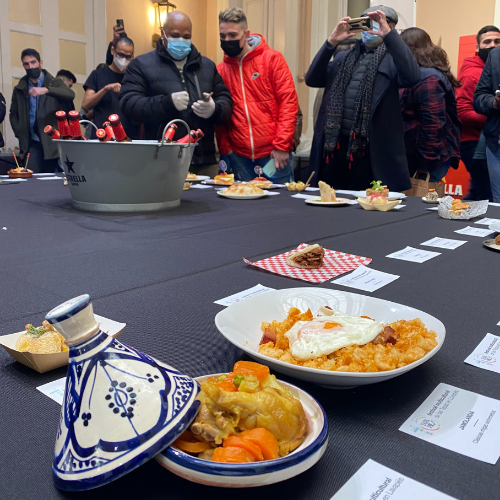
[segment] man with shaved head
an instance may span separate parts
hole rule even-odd
[[[216,175],[218,171],[215,155],[214,126],[226,123],[230,118],[232,111],[232,98],[213,62],[200,54],[192,42],[192,24],[190,18],[182,11],[173,11],[168,14],[155,50],[137,57],[130,64],[123,80],[120,95],[121,112],[129,119],[144,124],[145,139],[159,140],[166,124],[173,119],[183,119],[191,129],[201,129],[204,134],[201,145],[195,148],[190,171],[200,175]],[[174,140],[186,135],[187,131],[179,124]]]

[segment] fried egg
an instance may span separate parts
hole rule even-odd
[[[298,321],[285,335],[288,340],[293,357],[302,361],[314,359],[323,355],[328,355],[339,349],[353,344],[364,345],[375,339],[383,330],[383,324],[366,317],[357,317],[321,308],[318,316],[311,321]]]

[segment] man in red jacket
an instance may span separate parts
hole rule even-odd
[[[256,167],[263,168],[264,176],[276,183],[283,183],[292,180],[292,162],[291,153],[294,143],[294,133],[297,119],[298,101],[292,75],[282,54],[269,48],[262,35],[251,35],[247,25],[246,17],[242,9],[232,8],[219,13],[219,29],[222,48],[225,54],[223,62],[216,67],[233,96],[233,112],[229,123],[216,129],[218,144],[222,159],[233,172],[237,180],[250,181],[256,176]]]
[[[461,87],[456,88],[456,92],[458,116],[463,126],[461,142],[461,158],[471,176],[471,183],[468,198],[472,200],[491,199],[491,191],[486,158],[486,145],[481,132],[486,122],[487,117],[475,112],[473,105],[473,96],[490,51],[500,45],[500,30],[494,26],[485,26],[478,32],[476,50],[477,54],[472,57],[465,58],[461,69],[457,78],[463,83]]]

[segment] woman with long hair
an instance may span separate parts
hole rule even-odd
[[[419,83],[411,88],[400,89],[400,99],[405,129],[405,142],[410,175],[416,172],[430,172],[430,182],[439,182],[446,174],[449,167],[458,168],[460,157],[460,140],[462,128],[457,112],[457,105],[454,90],[462,84],[452,74],[446,52],[434,44],[428,34],[420,28],[409,28],[402,33],[401,37],[409,48],[420,67],[421,78]]]

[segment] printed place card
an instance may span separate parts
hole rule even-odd
[[[61,405],[62,405],[64,396],[64,392],[66,383],[66,377],[62,378],[54,381],[41,386],[37,387],[37,391],[38,390],[52,399]]]
[[[500,401],[446,384],[441,383],[399,429],[401,431],[444,448],[481,461],[494,465],[500,456]]]
[[[266,191],[266,195],[271,196],[275,195],[279,195],[280,193],[281,192],[273,191]]]
[[[485,229],[470,227],[472,226],[468,226],[464,228],[459,230],[455,230],[454,232],[467,235],[480,237],[484,237],[494,233],[494,231],[489,229]]]
[[[211,189],[212,187],[211,185],[197,184],[192,184],[191,187],[191,189]]]
[[[383,272],[361,265],[351,273],[342,277],[332,281],[332,283],[369,292],[373,292],[399,278],[400,276]]]
[[[331,499],[332,500],[415,500],[454,500],[454,498],[449,496],[399,473],[374,461],[369,459],[348,481]]]
[[[218,304],[224,306],[229,306],[235,303],[237,303],[254,296],[271,291],[276,290],[259,284],[251,288],[238,293],[219,300],[213,303]]]
[[[474,350],[465,360],[466,363],[482,368],[489,371],[500,373],[500,352],[498,352],[500,348],[500,337],[487,333],[484,338]]]
[[[500,219],[488,218],[483,218],[483,219],[476,221],[475,220],[475,224],[485,225],[489,226],[491,224],[500,222]]]
[[[429,251],[414,248],[409,246],[408,245],[405,249],[395,252],[386,256],[386,257],[391,258],[413,262],[422,263],[441,254],[442,253]]]
[[[306,186],[305,191],[319,191],[319,187],[307,187]]]
[[[402,204],[395,206],[394,209],[400,209],[404,207],[406,207],[406,205],[403,205]]]
[[[39,177],[36,179],[41,180],[61,180],[64,178],[62,177],[55,176],[52,176],[48,177]]]
[[[297,194],[290,196],[294,198],[309,199],[318,199],[318,195],[308,195],[300,193],[297,193]]]
[[[464,240],[449,239],[445,238],[435,237],[422,243],[420,245],[448,249],[455,249],[464,244],[468,242]]]
[[[356,196],[360,196],[360,192],[359,191],[349,190],[336,190],[334,191],[338,194],[346,194]]]
[[[495,206],[500,207],[500,203],[490,202],[487,204],[490,206]]]
[[[432,208],[427,208],[427,210],[432,211],[438,211],[438,207],[430,207]]]

